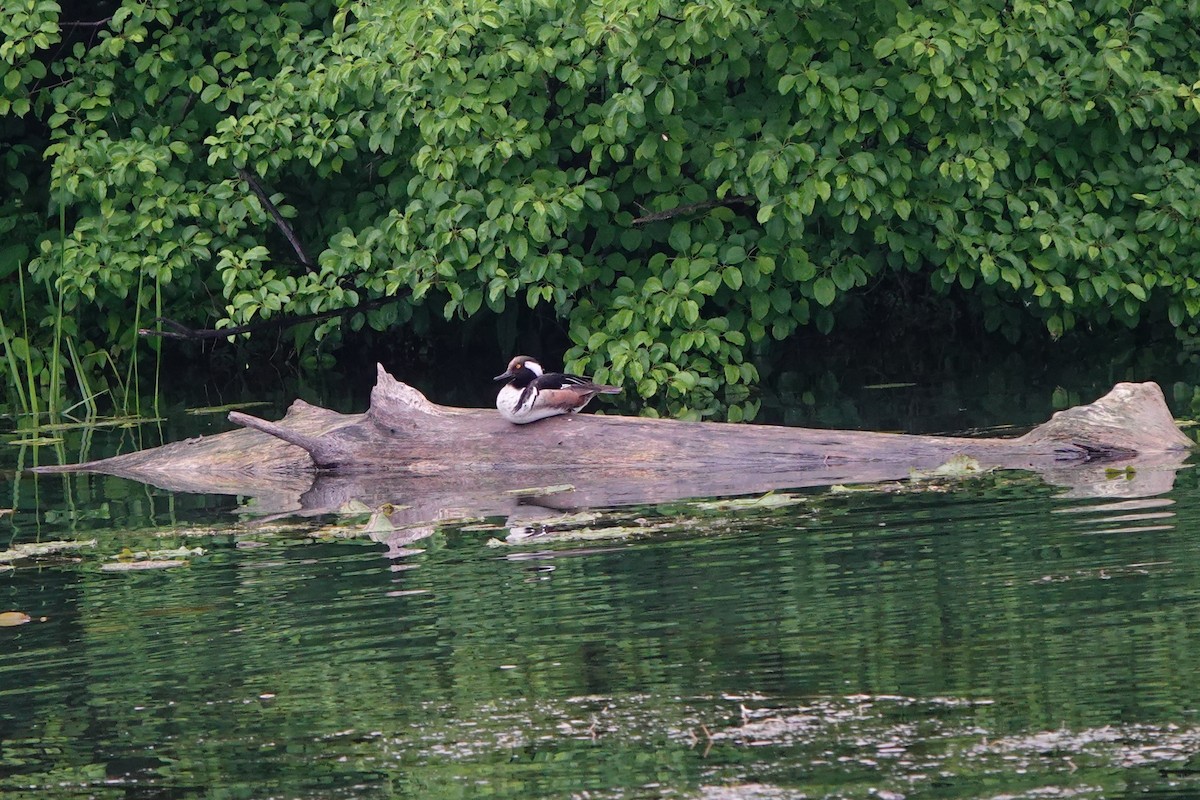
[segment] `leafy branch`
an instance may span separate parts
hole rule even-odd
[[[649,213],[633,219],[630,224],[636,226],[666,220],[716,207],[753,204],[756,200],[751,196],[743,195],[716,200],[705,201],[681,205],[667,210]]]
[[[277,226],[291,245],[299,260],[305,267],[311,269],[313,264],[291,226],[283,216],[259,182],[246,169],[238,169],[238,174],[241,179],[246,182],[265,207]]]
[[[253,334],[273,330],[284,330],[302,324],[374,310],[399,300],[394,297],[384,297],[365,301],[352,307],[333,309],[306,315],[275,317],[257,322],[219,329],[202,329],[192,328],[170,318],[158,317],[154,321],[167,329],[151,329],[143,328],[138,330],[139,335],[145,337],[155,337],[176,340],[213,340],[243,334]]]

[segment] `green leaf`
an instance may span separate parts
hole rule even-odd
[[[740,264],[746,260],[747,254],[744,248],[739,245],[730,245],[722,249],[720,256],[723,263],[731,265],[735,265]]]
[[[786,43],[782,40],[776,42],[769,48],[766,59],[768,67],[773,70],[779,70],[787,63],[789,55],[789,49]]]
[[[821,306],[828,307],[833,303],[837,293],[837,288],[833,281],[829,277],[823,276],[816,279],[813,285],[813,297]]]
[[[777,314],[783,315],[788,313],[791,309],[792,303],[792,297],[790,293],[782,287],[777,287],[771,290],[770,297],[772,306]]]
[[[664,116],[670,116],[674,108],[674,93],[670,87],[664,85],[659,91],[655,98],[655,106],[659,113]]]
[[[668,243],[679,253],[687,252],[691,245],[691,227],[690,223],[681,221],[672,225],[668,238]]]
[[[856,271],[847,261],[840,261],[833,264],[830,276],[836,288],[844,292],[853,288],[856,282]]]
[[[770,163],[772,156],[769,152],[760,150],[752,156],[747,166],[747,174],[752,176],[760,174],[766,170]]]
[[[766,318],[770,308],[770,300],[767,294],[762,292],[756,292],[750,297],[751,312],[753,319],[761,321]]]
[[[1052,338],[1057,339],[1061,337],[1063,333],[1063,320],[1057,315],[1052,315],[1046,322],[1046,327]]]

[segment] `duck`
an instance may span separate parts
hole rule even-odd
[[[597,384],[590,378],[564,373],[546,372],[536,359],[519,354],[510,361],[505,372],[494,377],[493,381],[506,381],[497,396],[496,405],[502,417],[515,424],[525,424],[553,416],[577,413],[598,394],[616,394],[622,391],[620,387]]]

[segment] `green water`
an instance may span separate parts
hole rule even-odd
[[[110,477],[9,475],[11,513],[0,518],[0,548],[67,540],[83,546],[18,559],[0,573],[0,611],[24,612],[31,621],[0,629],[0,792],[5,797],[264,798],[387,797],[410,798],[761,798],[1190,797],[1200,795],[1200,503],[1195,470],[1183,469],[1166,493],[1137,497],[1125,475],[1111,477],[1110,497],[1070,497],[1033,474],[994,473],[966,481],[904,482],[863,492],[810,489],[729,503],[671,503],[562,519],[528,537],[497,517],[374,533],[366,516],[261,521],[238,498],[177,495]],[[122,570],[121,565],[158,558],[187,563],[164,569]],[[79,434],[69,434],[62,453],[41,452],[39,461],[78,456]],[[213,423],[171,417],[164,437]],[[97,432],[93,448],[110,448],[128,432]],[[29,446],[9,459],[34,460]]]

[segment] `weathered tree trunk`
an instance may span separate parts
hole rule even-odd
[[[380,369],[368,412],[346,416],[297,401],[282,420],[273,423],[234,411],[229,419],[246,428],[98,461],[42,471],[91,471],[127,477],[175,490],[273,496],[273,509],[331,510],[350,498],[372,503],[419,503],[417,514],[441,515],[450,506],[475,514],[500,513],[530,501],[505,494],[519,488],[570,485],[570,491],[548,492],[538,505],[565,507],[653,502],[684,497],[749,493],[772,489],[902,479],[915,470],[931,470],[955,457],[974,459],[980,469],[1033,469],[1082,493],[1149,495],[1167,490],[1193,443],[1177,429],[1156,383],[1122,383],[1094,403],[1064,411],[1024,436],[1008,439],[943,437],[589,415],[561,416],[518,427],[491,410],[440,407]],[[1133,464],[1140,481],[1111,481],[1104,471]]]

